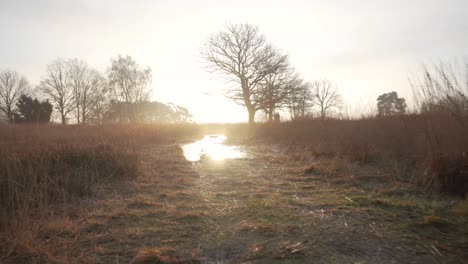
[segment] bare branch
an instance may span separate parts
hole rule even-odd
[[[238,83],[239,86],[226,92],[226,97],[245,106],[249,113],[249,123],[253,124],[255,113],[259,108],[260,102],[256,101],[259,87],[259,83],[263,81],[266,75],[271,72],[271,65],[268,65],[276,54],[271,46],[267,44],[264,36],[260,33],[258,28],[249,24],[240,24],[236,25],[228,24],[225,30],[212,35],[204,45],[201,51],[202,58],[206,61],[209,71],[219,74],[232,82]]]
[[[152,75],[151,68],[142,68],[129,56],[124,57],[119,55],[116,59],[112,59],[112,64],[108,71],[108,75],[109,83],[112,87],[116,100],[127,103],[131,105],[134,103],[140,102],[148,99],[150,94],[150,86]],[[129,113],[132,122],[136,121],[135,116],[134,109],[128,109],[133,113]]]
[[[329,80],[323,79],[325,80],[314,81],[312,84],[312,90],[314,101],[320,109],[320,114],[321,118],[326,118],[328,113],[333,110],[339,110],[343,104],[341,96],[336,86],[334,86]]]
[[[13,119],[14,115],[17,111],[16,103],[22,95],[27,95],[30,91],[30,87],[28,82],[25,77],[20,76],[20,74],[14,71],[10,70],[5,70],[0,72],[0,110],[5,116],[10,123]]]
[[[55,109],[59,111],[61,119],[61,123],[65,124],[67,120],[67,116],[75,107],[75,97],[73,89],[70,78],[67,74],[67,61],[62,59],[58,59],[53,62],[47,66],[46,73],[39,85],[40,90],[53,104]]]

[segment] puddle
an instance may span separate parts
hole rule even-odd
[[[203,139],[192,143],[186,144],[181,146],[183,150],[184,155],[187,160],[193,162],[200,161],[202,157],[206,157],[217,161],[221,161],[227,159],[232,159],[241,158],[245,157],[245,153],[239,146],[225,145],[224,143],[227,139],[227,137],[223,135],[205,135]]]

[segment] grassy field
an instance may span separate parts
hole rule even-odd
[[[324,120],[306,120],[297,122],[276,124],[272,126],[259,126],[255,133],[256,138],[271,142],[287,144],[304,149],[307,154],[316,157],[345,158],[363,165],[370,164],[394,170],[394,177],[420,184],[430,191],[464,197],[468,192],[468,120],[466,116],[457,118],[447,114],[430,113],[387,117],[381,118],[377,117],[365,118],[354,120],[338,120],[334,119]]]
[[[14,253],[22,245],[34,251],[41,243],[42,239],[37,236],[44,224],[50,223],[50,219],[68,219],[68,214],[74,214],[81,203],[97,200],[102,196],[102,189],[134,179],[140,174],[140,149],[149,144],[167,144],[187,138],[192,138],[200,132],[195,126],[147,126],[143,125],[125,126],[56,126],[22,125],[20,126],[0,126],[0,204],[2,208],[0,215],[1,249],[2,259],[17,255],[21,257],[23,253]]]
[[[0,180],[2,213],[0,230],[2,239],[0,263],[230,263],[249,262],[258,263],[300,263],[304,262],[325,263],[390,263],[413,263],[418,262],[441,263],[462,263],[468,256],[468,205],[460,189],[450,187],[466,173],[465,139],[460,128],[449,130],[432,126],[431,133],[427,132],[427,121],[417,116],[410,116],[399,119],[337,120],[310,120],[301,122],[259,126],[249,131],[246,125],[122,126],[83,127],[79,126],[5,126],[0,128],[1,145]],[[207,159],[194,163],[185,160],[179,144],[200,138],[204,133],[225,133],[233,144],[239,144],[247,154],[246,158],[217,162]],[[437,137],[437,145],[432,143],[431,135]]]

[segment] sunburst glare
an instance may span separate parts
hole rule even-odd
[[[195,162],[201,160],[202,157],[206,157],[212,160],[217,161],[223,161],[221,160],[240,158],[244,157],[244,152],[240,150],[240,148],[236,146],[231,146],[224,144],[227,139],[226,135],[207,135],[202,139],[193,143],[187,144],[182,146],[185,158],[190,161]]]

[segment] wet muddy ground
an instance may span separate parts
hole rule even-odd
[[[213,153],[188,162],[182,149],[179,145],[149,146],[142,154],[141,175],[132,183],[109,189],[106,198],[93,205],[85,218],[74,224],[69,237],[62,234],[56,246],[69,258],[82,263],[317,263],[463,263],[468,256],[466,218],[455,216],[435,222],[425,221],[428,217],[441,214],[453,205],[449,199],[429,199],[418,195],[400,183],[389,181],[377,168],[357,166],[342,160],[293,160],[289,152],[270,146],[241,146],[242,155],[223,159],[213,158]]]

